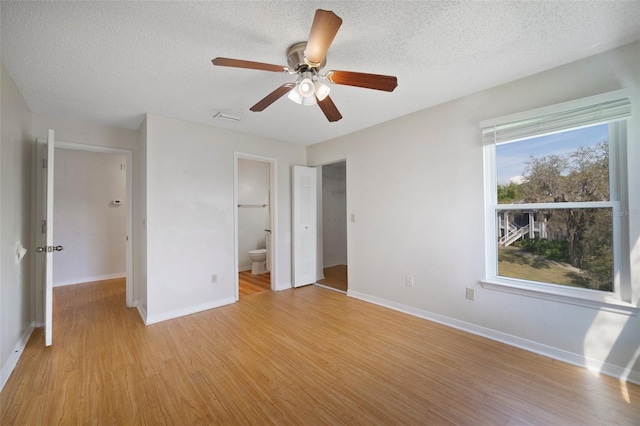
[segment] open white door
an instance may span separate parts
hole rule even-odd
[[[52,327],[53,323],[52,314],[53,307],[52,300],[53,272],[53,216],[54,186],[54,146],[55,144],[54,131],[49,128],[47,142],[46,179],[46,187],[45,191],[46,195],[46,247],[45,256],[46,256],[45,269],[45,345],[49,347],[52,343]]]
[[[292,283],[295,288],[315,282],[317,277],[316,247],[317,229],[316,217],[317,171],[314,167],[293,166],[293,218],[293,248],[293,274]]]
[[[45,345],[49,347],[52,343],[52,327],[53,323],[52,312],[53,308],[52,297],[53,276],[52,272],[53,266],[53,255],[54,251],[62,251],[62,246],[53,246],[53,197],[54,193],[53,189],[54,179],[54,150],[55,146],[54,137],[54,131],[50,129],[48,132],[46,155],[45,159],[42,164],[42,177],[44,181],[43,189],[45,201],[43,204],[45,221],[42,225],[45,230],[45,246],[37,247],[36,251],[45,256],[44,269],[44,283],[43,287],[44,297],[44,314],[45,336]]]

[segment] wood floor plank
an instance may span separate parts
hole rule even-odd
[[[239,296],[242,297],[260,293],[271,290],[270,273],[268,272],[256,275],[251,274],[251,271],[243,271],[239,273]]]
[[[319,284],[344,292],[346,292],[348,288],[347,275],[347,265],[335,265],[337,266],[328,267],[323,269],[323,274],[325,278],[318,281],[318,285]]]
[[[123,280],[55,288],[54,347],[44,348],[42,328],[35,330],[17,366],[0,395],[0,425],[81,424],[372,424],[543,425],[640,424],[640,386],[622,383],[567,364],[313,286],[279,292],[266,291],[241,299],[239,303],[144,327],[135,309],[125,309]]]

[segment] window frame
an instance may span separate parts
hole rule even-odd
[[[631,303],[631,283],[629,277],[629,261],[624,259],[623,247],[629,247],[628,216],[622,213],[628,210],[627,197],[629,186],[625,160],[627,147],[627,118],[610,120],[605,119],[595,123],[552,131],[500,142],[501,143],[515,143],[519,141],[556,133],[561,133],[598,124],[608,124],[609,138],[609,180],[610,192],[609,201],[548,203],[506,204],[497,204],[497,170],[496,143],[484,143],[483,156],[484,160],[485,262],[485,276],[480,281],[483,288],[517,294],[629,315],[637,315],[640,311],[639,307]],[[592,208],[609,208],[612,212],[613,292],[608,292],[500,276],[498,274],[498,246],[496,238],[498,231],[497,212],[501,210],[520,210],[533,208],[548,209]],[[585,107],[607,101],[626,97],[630,98],[627,92],[623,90],[586,98],[481,122],[479,126],[483,129],[508,123],[524,122],[540,116],[562,113],[571,109]]]

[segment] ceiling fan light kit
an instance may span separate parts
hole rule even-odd
[[[302,105],[308,106],[317,104],[317,100],[315,96],[309,96],[307,97],[303,97]]]
[[[302,104],[303,102],[304,97],[302,96],[298,90],[291,90],[288,95],[288,98],[292,101],[298,104]]]
[[[315,93],[315,87],[311,79],[309,78],[304,78],[298,85],[298,91],[299,89],[301,95],[305,97],[313,96]]]
[[[334,84],[351,86],[391,92],[397,87],[397,78],[392,76],[344,71],[338,71],[332,70],[323,75],[318,72],[326,65],[326,54],[343,20],[331,11],[317,9],[315,15],[307,42],[299,42],[292,45],[287,49],[287,62],[289,67],[250,61],[219,57],[212,59],[213,65],[277,72],[285,72],[298,75],[296,83],[286,83],[276,89],[249,109],[257,113],[263,110],[281,97],[287,94],[289,99],[299,104],[306,105],[318,104],[328,120],[332,122],[340,120],[342,116],[329,96],[330,88],[318,79]]]
[[[317,101],[315,96],[303,96],[300,92],[299,90],[291,90],[288,95],[288,98],[295,103],[307,106],[312,105],[316,105]]]
[[[330,91],[330,87],[324,84],[319,81],[315,81],[314,83],[315,89],[315,94],[318,100],[321,101],[325,99],[328,95]]]

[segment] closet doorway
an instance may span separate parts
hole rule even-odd
[[[347,247],[347,195],[346,174],[347,166],[346,161],[338,162],[321,166],[321,190],[319,190],[321,224],[321,249],[322,268],[318,268],[322,272],[317,284],[330,289],[346,293],[348,289],[347,268],[348,268]]]

